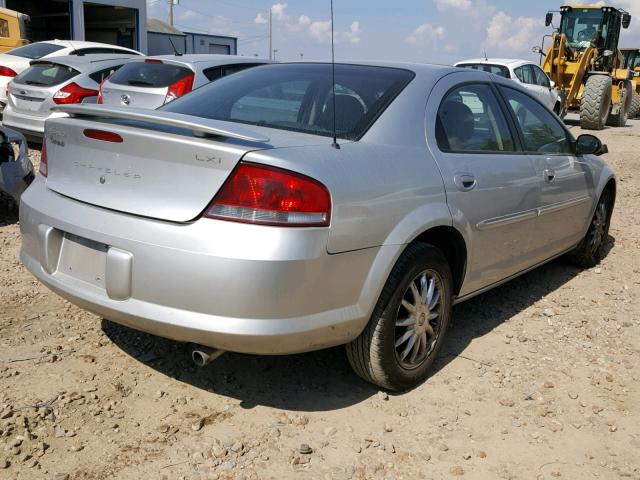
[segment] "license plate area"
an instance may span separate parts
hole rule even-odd
[[[63,275],[75,279],[102,289],[105,289],[106,263],[108,246],[79,236],[68,233],[64,233],[62,241],[56,274]]]

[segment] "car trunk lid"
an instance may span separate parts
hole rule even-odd
[[[48,165],[47,187],[70,198],[117,211],[175,222],[186,222],[198,218],[246,152],[274,147],[267,136],[241,125],[168,112],[98,106],[74,105],[56,108],[76,118],[55,118],[47,121],[46,134]],[[300,141],[309,143],[308,135],[300,135]]]

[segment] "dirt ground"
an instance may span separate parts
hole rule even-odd
[[[0,208],[0,479],[314,479],[445,479],[456,477],[475,479],[640,479],[640,185],[640,121],[632,121],[627,128],[605,130],[599,134],[611,149],[606,158],[618,174],[618,196],[612,224],[609,254],[599,267],[585,272],[558,260],[455,308],[453,322],[442,354],[431,377],[421,387],[402,395],[386,395],[352,374],[342,348],[289,357],[262,357],[227,354],[203,370],[192,365],[186,346],[127,329],[83,311],[61,299],[34,280],[17,259],[20,243],[17,213],[4,200]]]

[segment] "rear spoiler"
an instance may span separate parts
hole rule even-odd
[[[267,143],[271,140],[251,130],[227,122],[171,112],[125,107],[108,107],[103,105],[78,104],[74,105],[55,106],[52,110],[66,113],[73,117],[113,118],[118,119],[136,120],[154,124],[163,125],[190,130],[197,134],[208,134],[259,143]]]

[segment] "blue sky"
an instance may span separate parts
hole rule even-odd
[[[465,58],[482,56],[484,51],[490,56],[513,57],[535,59],[530,47],[540,44],[542,35],[551,31],[543,26],[546,10],[557,10],[561,2],[545,0],[397,0],[393,2],[358,0],[334,0],[337,59],[371,59],[444,63],[451,63]],[[282,0],[278,2],[259,0],[180,0],[174,11],[175,25],[184,30],[200,31],[237,36],[239,40],[239,54],[268,56],[266,20],[270,6],[273,12],[274,46],[278,60],[298,60],[302,52],[304,59],[327,59],[330,55],[330,0],[301,1],[297,0]],[[616,0],[615,5],[626,9],[634,15],[630,29],[622,32],[621,46],[640,46],[640,0]],[[167,20],[167,0],[147,0],[149,16]],[[583,3],[609,3],[592,0]]]

